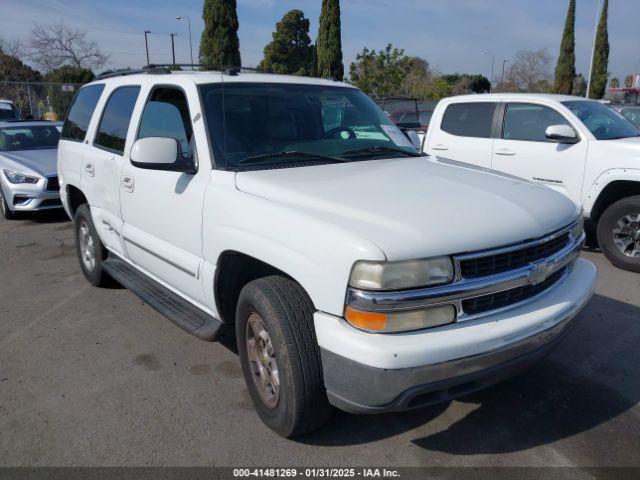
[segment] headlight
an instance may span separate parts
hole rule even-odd
[[[456,314],[454,306],[450,305],[444,305],[425,309],[400,312],[381,313],[375,312],[364,312],[348,307],[345,310],[345,318],[351,325],[357,328],[368,332],[385,333],[397,333],[425,329],[449,324],[454,322],[456,318]]]
[[[450,283],[453,278],[453,265],[450,257],[438,257],[438,258],[392,262],[358,261],[353,265],[349,283],[351,287],[367,290],[396,290]]]
[[[581,216],[579,220],[573,227],[570,234],[573,239],[578,239],[583,235],[584,231],[584,220],[582,216]]]
[[[17,184],[34,184],[38,182],[40,178],[24,175],[19,173],[4,169],[3,171],[7,179],[10,183]]]

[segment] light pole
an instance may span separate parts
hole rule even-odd
[[[492,59],[491,71],[490,88],[490,92],[488,93],[492,93],[493,79],[494,75],[494,71],[495,57],[493,53],[494,52],[486,51],[481,53],[484,55],[491,55]]]
[[[186,19],[188,23],[189,36],[190,54],[192,69],[195,67],[193,67],[194,63],[193,57],[192,36],[190,18],[187,16],[178,16],[177,15],[176,20],[181,20]]]
[[[175,44],[174,40],[177,35],[176,33],[170,33],[171,40],[172,56],[172,63],[175,67],[176,62],[175,57]]]
[[[504,89],[504,79],[505,67],[506,63],[509,63],[509,60],[503,60],[502,65],[502,69],[501,84]]]
[[[150,66],[149,52],[148,45],[148,39],[147,35],[151,33],[148,29],[144,31],[145,41],[146,56],[147,62],[147,68],[151,67]]]
[[[599,17],[599,13],[601,9],[601,4],[602,0],[598,0],[598,8],[596,14],[596,18],[594,30],[594,35],[593,40],[592,51],[590,63],[589,74],[586,93],[585,98],[589,98],[593,66],[595,53],[595,46],[596,42],[597,32]]]

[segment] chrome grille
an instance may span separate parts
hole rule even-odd
[[[460,262],[460,273],[462,278],[477,278],[501,273],[516,269],[521,267],[544,259],[556,253],[566,246],[570,240],[568,231],[566,233],[542,243],[523,248],[492,255],[484,256],[462,260]]]

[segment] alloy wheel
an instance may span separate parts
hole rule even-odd
[[[83,220],[80,225],[79,230],[79,245],[81,257],[85,268],[89,271],[93,271],[96,265],[95,248],[95,244],[87,222]]]
[[[254,384],[264,404],[269,408],[275,408],[279,400],[280,382],[279,373],[275,355],[275,350],[269,334],[267,331],[261,318],[257,313],[252,313],[249,317],[246,324],[246,345],[250,369]]]
[[[620,252],[629,257],[635,258],[640,256],[640,213],[638,214],[629,214],[624,216],[617,221],[612,231],[613,239],[614,243]]]

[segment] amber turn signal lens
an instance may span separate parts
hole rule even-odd
[[[380,313],[365,312],[346,307],[345,312],[345,318],[350,324],[357,328],[370,331],[382,331],[385,329],[388,315]]]

